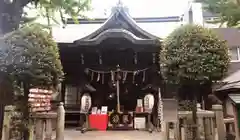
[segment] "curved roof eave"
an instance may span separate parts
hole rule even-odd
[[[148,45],[146,44],[153,45],[157,45],[161,41],[157,39],[146,39],[140,38],[136,36],[132,33],[131,32],[124,29],[109,29],[100,33],[99,35],[92,39],[86,40],[81,40],[75,41],[76,44],[89,45],[95,45],[99,44],[103,41],[108,38],[124,38],[128,40],[134,44],[139,44]]]
[[[85,42],[84,44],[87,42],[91,43],[91,41],[103,32],[108,30],[112,28],[110,27],[108,27],[108,23],[113,21],[116,15],[121,14],[124,19],[127,23],[141,34],[144,36],[146,36],[145,40],[149,39],[152,40],[156,40],[160,41],[161,39],[158,37],[151,34],[139,27],[136,23],[125,10],[123,7],[117,7],[107,20],[104,23],[101,27],[89,35],[78,40],[74,41],[74,43],[79,45],[83,45],[82,43]],[[141,42],[144,43],[144,41]],[[136,36],[135,34],[134,36]]]
[[[74,44],[76,41],[76,43],[83,40],[89,40],[87,39],[92,38],[96,35],[101,33],[104,29],[104,28],[109,21],[111,20],[114,15],[115,14],[111,14],[109,18],[104,22],[102,26],[100,26],[100,28],[88,35],[78,40],[74,41]]]
[[[152,39],[160,39],[160,38],[152,34],[151,34],[148,32],[139,27],[130,15],[126,12],[120,12],[128,21],[131,26],[135,27],[136,31],[137,29],[138,31],[146,36],[147,36]]]

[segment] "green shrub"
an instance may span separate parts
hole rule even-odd
[[[4,39],[6,43],[10,47],[3,47],[0,51],[0,70],[5,73],[9,75],[13,81],[22,82],[27,82],[30,86],[39,87],[44,87],[46,88],[55,87],[59,84],[63,77],[62,67],[59,55],[59,51],[56,43],[53,39],[51,35],[40,25],[34,24],[17,30],[7,35]]]
[[[204,28],[200,26],[196,25],[185,25],[175,30],[165,39],[163,49],[161,50],[160,57],[161,71],[164,78],[168,83],[175,84],[203,84],[210,81],[217,81],[222,79],[226,73],[228,69],[229,61],[228,48],[225,41],[221,40],[215,32],[210,29]]]

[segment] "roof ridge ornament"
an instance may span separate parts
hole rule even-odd
[[[129,8],[128,10],[127,6],[124,5],[122,0],[118,0],[116,4],[117,5],[112,8],[112,13],[115,13],[117,10],[118,14],[120,11],[123,11],[127,13],[129,12]]]
[[[124,7],[122,0],[118,0],[117,7]]]

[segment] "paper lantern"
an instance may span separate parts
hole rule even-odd
[[[85,95],[84,93],[81,99],[81,113],[88,113],[88,112],[91,107],[91,102],[92,104],[91,99],[91,97],[89,93],[85,93]]]
[[[147,94],[144,98],[144,108],[145,112],[151,113],[154,105],[154,96],[151,94]]]

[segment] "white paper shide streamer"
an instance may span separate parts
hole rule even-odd
[[[163,127],[162,128],[163,124],[163,104],[161,94],[160,88],[159,87],[158,94],[159,98],[158,107],[158,119],[161,126],[162,129]]]

